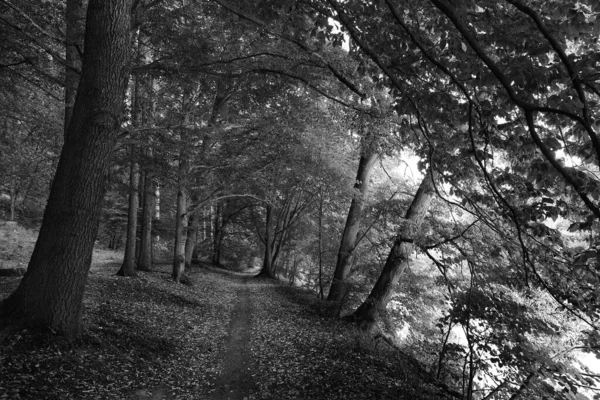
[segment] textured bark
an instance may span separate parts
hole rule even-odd
[[[383,269],[374,287],[366,300],[353,314],[353,318],[358,322],[367,326],[372,326],[381,316],[385,315],[385,310],[401,275],[408,266],[414,247],[413,243],[417,232],[421,225],[428,210],[434,194],[433,182],[429,170],[420,185],[414,198],[406,213],[404,223],[394,242]]]
[[[130,179],[128,214],[127,234],[123,264],[117,274],[117,275],[124,276],[135,276],[136,264],[137,223],[138,210],[139,202],[138,197],[139,175],[139,168],[135,148],[132,144],[131,153]]]
[[[319,291],[319,296],[322,301],[324,299],[323,276],[323,206],[324,200],[323,193],[323,189],[322,184],[319,189],[319,208],[318,221],[319,225],[318,236],[318,243],[319,265],[319,273],[318,277]]]
[[[370,179],[375,163],[378,158],[378,154],[369,149],[360,159],[354,188],[358,191],[352,200],[349,210],[339,249],[334,275],[328,297],[328,301],[341,301],[344,297],[347,291],[347,278],[351,271],[353,259],[353,254],[355,249],[359,231],[362,214],[363,204],[368,194],[370,183]]]
[[[144,170],[140,166],[139,173],[139,179],[137,191],[138,191],[138,224],[136,236],[136,257],[135,261],[136,265],[136,269],[139,266],[141,250],[142,224],[142,217],[144,205],[144,198],[145,178],[145,174]]]
[[[80,75],[76,71],[81,69],[82,63],[81,53],[83,50],[83,42],[85,31],[85,19],[87,4],[87,0],[66,0],[66,7],[65,17],[66,25],[66,41],[67,41],[65,58],[68,66],[65,69],[65,102],[64,125],[64,135],[66,137],[74,106],[80,79]]]
[[[130,182],[129,195],[127,234],[123,264],[117,274],[121,276],[135,276],[136,262],[139,258],[136,250],[138,246],[137,237],[137,224],[139,204],[139,185],[140,177],[138,159],[138,152],[136,146],[132,144],[131,149]],[[143,86],[142,79],[138,76],[133,76],[133,87],[131,95],[132,107],[132,124],[134,128],[139,128],[143,122],[144,102],[142,98]],[[136,58],[138,62],[144,61],[144,47],[139,39],[139,34],[138,32],[137,51]]]
[[[137,269],[140,271],[151,271],[153,264],[152,251],[153,243],[152,228],[153,216],[155,209],[155,183],[152,175],[150,171],[146,171],[144,180],[143,193],[143,203],[141,223],[141,233],[139,255]]]
[[[214,223],[213,242],[213,246],[212,263],[217,266],[221,265],[221,253],[222,243],[224,235],[223,216],[223,211],[224,205],[220,203],[217,203],[215,213]]]
[[[197,243],[197,239],[198,227],[199,223],[197,215],[192,214],[189,218],[188,223],[187,236],[185,246],[185,268],[187,269],[191,268],[193,261],[197,261],[198,256],[196,251]]]
[[[85,43],[85,57],[80,84],[73,112],[50,192],[39,235],[26,273],[17,289],[0,305],[0,314],[5,317],[22,320],[34,327],[48,329],[68,337],[74,337],[78,334],[84,291],[99,223],[102,199],[105,192],[105,185],[124,110],[124,98],[128,75],[130,39],[130,0],[91,0],[88,7]]]
[[[191,98],[191,93],[187,88],[183,94],[182,103],[183,125],[180,135],[181,145],[179,157],[178,178],[178,185],[175,234],[174,255],[172,274],[172,278],[179,283],[185,281],[185,248],[187,235],[188,221],[188,189],[189,161],[188,138],[187,128],[190,122]]]
[[[153,145],[150,137],[146,137],[146,145],[140,158],[143,163],[140,169],[140,175],[138,195],[140,212],[139,225],[139,237],[136,248],[136,259],[137,269],[141,271],[150,271],[153,266],[153,244],[155,240],[153,231],[154,220],[153,216],[157,204],[155,195],[157,184],[153,167]],[[155,106],[151,100],[151,95],[154,91],[149,89],[153,83],[151,79],[139,74],[134,77],[133,116],[133,123],[134,127],[153,126]],[[153,53],[148,44],[149,39],[141,29],[137,29],[137,63],[141,65],[151,63],[153,59]],[[137,138],[142,140],[144,136]]]
[[[17,184],[15,179],[13,179],[11,183],[10,196],[10,208],[9,221],[15,221],[16,219],[16,214],[15,209],[16,211],[17,191]]]
[[[260,276],[264,276],[275,279],[273,260],[273,206],[267,204],[266,208],[265,225],[266,223],[265,236],[265,250],[263,264],[261,271],[259,274]]]
[[[184,185],[180,185],[177,196],[176,227],[175,233],[174,256],[172,273],[171,277],[178,282],[183,282],[185,275],[185,245],[186,241],[188,220],[187,211],[187,190]],[[180,160],[179,168],[180,172],[187,167],[187,162]]]

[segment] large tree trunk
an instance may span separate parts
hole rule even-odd
[[[346,280],[351,271],[354,251],[356,247],[362,214],[363,204],[367,196],[370,184],[370,179],[375,163],[378,158],[378,154],[372,150],[368,149],[361,157],[359,163],[356,180],[354,187],[358,192],[352,200],[348,214],[340,245],[335,271],[328,297],[328,301],[341,301],[344,297],[348,289]]]
[[[127,233],[123,264],[117,274],[117,275],[124,276],[135,276],[136,264],[137,223],[138,210],[139,202],[138,197],[139,175],[139,167],[135,148],[132,144],[131,149],[130,180],[128,214]]]
[[[88,8],[85,41],[85,57],[79,89],[67,134],[51,189],[38,238],[26,273],[17,289],[0,305],[0,315],[14,319],[21,319],[32,326],[51,330],[69,337],[75,337],[79,330],[83,296],[98,228],[102,201],[105,191],[105,183],[123,115],[125,90],[127,85],[129,60],[130,14],[130,0],[91,0]]]
[[[140,271],[149,271],[152,269],[153,261],[152,254],[153,242],[152,229],[153,215],[155,211],[155,184],[153,176],[151,172],[147,170],[144,175],[143,196],[143,202],[141,226],[141,233],[138,264],[136,268]]]
[[[80,79],[80,76],[77,71],[81,69],[81,65],[85,27],[85,19],[87,4],[87,0],[66,0],[66,7],[65,15],[66,25],[66,59],[67,67],[65,67],[65,94],[64,133],[66,137],[74,106]]]
[[[261,271],[258,276],[263,276],[275,279],[275,274],[273,262],[273,224],[273,206],[269,204],[266,207],[266,213],[265,222],[266,226],[265,233],[265,250],[263,264]]]
[[[382,271],[374,287],[368,297],[353,315],[354,320],[368,327],[373,326],[378,319],[385,314],[385,310],[401,275],[408,265],[414,250],[414,240],[428,210],[434,194],[434,188],[431,174],[428,170],[418,189],[412,202],[407,211],[401,228],[395,240]]]

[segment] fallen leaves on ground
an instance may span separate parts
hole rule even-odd
[[[170,399],[202,399],[210,390],[220,371],[219,357],[224,341],[231,311],[236,294],[234,288],[225,276],[200,270],[191,275],[195,283],[193,287],[176,284],[170,279],[167,265],[160,271],[140,274],[135,278],[116,277],[118,262],[93,268],[89,278],[84,302],[83,333],[77,343],[65,343],[52,336],[5,330],[0,333],[0,399],[123,399],[150,398],[151,393],[162,392]],[[0,299],[6,297],[16,286],[19,278],[7,278],[0,281]]]
[[[94,265],[90,274],[84,302],[83,333],[77,342],[69,343],[51,335],[5,329],[0,332],[0,399],[78,399],[214,399],[215,385],[221,372],[230,319],[240,290],[240,279],[207,268],[195,269],[191,275],[193,286],[176,284],[170,278],[170,266],[164,265],[159,270],[129,278],[115,276],[120,263],[109,261]],[[317,301],[314,295],[261,279],[249,279],[247,284],[251,306],[251,340],[248,344],[254,384],[246,399],[422,399],[442,397],[414,371],[398,359],[390,350],[377,347],[350,325],[326,316],[328,304]],[[0,300],[5,297],[18,285],[18,278],[0,278]]]
[[[254,306],[252,352],[255,364],[254,377],[259,388],[248,399],[435,399],[445,398],[432,386],[427,384],[419,373],[404,363],[385,344],[375,345],[366,334],[359,332],[353,325],[327,317],[329,305],[315,300],[314,294],[304,292],[269,281],[254,280],[250,282]]]

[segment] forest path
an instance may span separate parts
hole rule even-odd
[[[83,335],[75,345],[24,330],[14,334],[0,329],[0,398],[39,399],[116,400],[212,400],[216,399],[279,400],[315,399],[342,400],[380,399],[385,400],[437,400],[445,398],[422,374],[394,352],[368,340],[350,324],[332,317],[332,306],[317,299],[315,292],[302,290],[271,280],[251,277],[255,270],[242,275],[207,266],[191,271],[192,286],[176,284],[171,278],[171,264],[158,264],[152,272],[140,272],[136,279],[115,276],[121,264],[120,260],[97,261],[90,271],[84,300]],[[19,278],[1,278],[0,283],[0,299],[7,297],[17,286]]]
[[[218,400],[241,400],[246,399],[248,395],[253,389],[255,385],[251,373],[252,367],[251,350],[250,346],[251,340],[251,327],[253,311],[253,304],[248,283],[248,278],[242,278],[239,284],[240,288],[238,294],[235,307],[233,311],[228,329],[228,335],[223,353],[221,357],[223,361],[223,370],[216,383],[215,391],[213,394],[213,399]]]

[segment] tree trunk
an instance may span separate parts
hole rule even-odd
[[[265,250],[264,257],[263,266],[259,275],[264,276],[275,279],[274,269],[273,262],[273,228],[272,224],[273,218],[273,205],[266,205],[266,216],[265,221],[266,225],[265,236]]]
[[[318,236],[318,245],[319,267],[318,281],[319,283],[319,296],[322,301],[324,297],[323,278],[323,241],[323,205],[324,201],[323,194],[323,189],[322,184],[319,188],[319,198],[318,221],[319,225]]]
[[[185,248],[187,233],[188,218],[187,211],[187,190],[183,183],[180,183],[177,198],[176,225],[174,251],[173,269],[171,277],[177,282],[182,282],[185,278]],[[183,169],[187,168],[187,162],[183,160],[180,160],[179,170],[181,175]]]
[[[136,255],[137,239],[137,223],[139,203],[139,168],[137,150],[135,145],[131,145],[131,152],[130,179],[128,214],[127,233],[123,263],[117,274],[121,276],[135,276],[136,264],[137,259]],[[139,128],[142,124],[143,115],[142,86],[142,82],[140,76],[134,76],[133,81],[133,88],[131,93],[132,109],[132,124],[134,128]],[[139,60],[143,60],[144,56],[143,52],[144,48],[140,42],[138,33],[137,53],[135,57]],[[138,136],[134,134],[133,139]]]
[[[17,289],[0,306],[0,314],[13,319],[21,319],[32,326],[53,331],[71,338],[77,336],[81,316],[83,295],[92,257],[92,252],[98,229],[102,201],[105,191],[105,184],[123,116],[125,90],[127,85],[129,61],[130,15],[130,0],[91,0],[88,8],[85,41],[85,57],[80,84],[67,134],[51,189],[38,238],[26,273]]]
[[[136,155],[135,146],[131,145],[131,151],[130,182],[127,233],[124,257],[123,263],[116,275],[125,276],[135,276],[136,264],[137,222],[138,210],[139,201],[138,198],[139,174],[139,168]]]
[[[193,260],[197,260],[197,250],[196,252],[198,227],[199,224],[197,215],[192,214],[189,218],[188,223],[187,236],[185,246],[185,268],[187,269],[191,268]]]
[[[66,62],[68,66],[65,69],[65,92],[64,135],[66,137],[74,106],[80,79],[80,75],[75,71],[81,69],[82,60],[83,42],[85,31],[85,20],[87,0],[67,0],[66,5],[65,19],[66,23]]]
[[[212,262],[214,265],[221,266],[221,250],[224,233],[223,230],[223,208],[224,206],[218,203],[216,207],[214,222],[213,245],[213,249]]]
[[[188,212],[187,208],[188,196],[188,191],[187,187],[188,183],[189,167],[188,135],[187,130],[190,122],[191,96],[190,91],[186,88],[184,91],[182,101],[183,125],[180,135],[181,145],[179,157],[178,180],[177,206],[176,215],[176,223],[173,266],[172,277],[176,282],[183,282],[185,279],[185,248],[187,235],[188,219]]]
[[[414,240],[428,210],[434,194],[434,188],[431,174],[428,170],[416,193],[414,198],[406,213],[404,222],[395,240],[382,271],[374,287],[368,297],[353,315],[354,320],[370,328],[381,316],[385,315],[385,310],[393,292],[402,273],[407,268],[414,249]]]
[[[15,213],[16,208],[17,194],[18,192],[17,187],[16,178],[13,178],[11,183],[10,196],[10,208],[9,221],[15,221],[16,219],[16,211]]]
[[[144,194],[145,184],[145,174],[144,170],[140,165],[139,174],[139,179],[137,191],[138,193],[138,224],[136,236],[136,260],[135,258],[136,267],[139,269],[141,250],[142,224],[142,219],[144,208],[144,202],[145,198]]]
[[[153,216],[155,208],[155,184],[152,174],[148,171],[146,171],[144,180],[143,205],[142,211],[141,232],[139,255],[139,259],[137,267],[139,271],[150,271],[153,265],[152,250],[153,245],[152,226]]]
[[[335,271],[328,297],[328,301],[341,301],[344,297],[348,289],[346,280],[351,271],[354,251],[357,245],[356,241],[359,233],[363,204],[367,196],[370,184],[370,178],[376,161],[379,155],[375,151],[368,150],[368,152],[361,157],[359,163],[356,180],[354,187],[358,192],[352,200],[348,214],[340,245]]]

